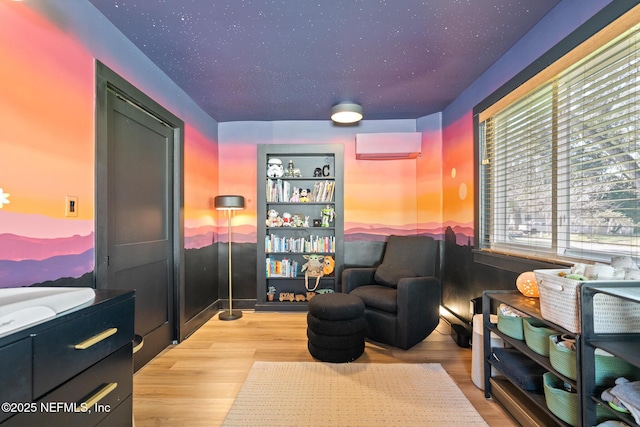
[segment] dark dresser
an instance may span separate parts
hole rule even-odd
[[[1,426],[80,426],[132,426],[132,344],[134,336],[134,291],[97,290],[93,303],[63,313],[42,323],[0,338],[0,422]]]

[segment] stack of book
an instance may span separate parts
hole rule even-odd
[[[274,234],[265,235],[265,253],[289,252],[293,253],[316,252],[335,253],[336,241],[335,236],[309,236],[309,239],[288,237],[282,237]]]
[[[296,277],[298,273],[298,262],[285,258],[281,260],[275,260],[270,258],[266,258],[266,277]]]
[[[289,181],[280,179],[267,179],[266,184],[266,199],[267,203],[282,202],[286,203],[291,202],[296,202],[296,200],[291,200],[294,193],[294,188]],[[333,201],[335,186],[335,181],[324,180],[326,181],[315,181],[312,188],[305,188],[308,192],[309,202],[327,203]],[[302,188],[298,187],[299,191]]]

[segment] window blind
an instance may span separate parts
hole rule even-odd
[[[637,132],[639,92],[638,75],[639,71],[638,28],[625,33],[511,104],[482,121],[479,128],[480,170],[480,247],[527,255],[607,260],[613,255],[627,254],[637,258],[640,227],[640,143]]]

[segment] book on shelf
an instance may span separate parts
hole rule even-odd
[[[300,187],[292,186],[290,182],[285,179],[276,179],[268,178],[266,181],[266,186],[265,190],[266,200],[269,203],[283,202],[288,203],[291,199],[295,188],[301,189]],[[309,189],[309,202],[329,203],[333,201],[335,186],[335,181],[323,180],[325,181],[315,181],[312,188]]]
[[[302,237],[298,238],[279,236],[275,234],[270,234],[265,237],[265,253],[272,253],[282,252],[301,253],[321,252],[330,253],[335,253],[336,245],[336,240],[335,236],[311,236],[307,239]]]
[[[267,278],[274,277],[285,277],[292,278],[297,277],[298,273],[298,264],[296,261],[285,258],[281,260],[277,260],[269,258],[266,258],[266,269],[265,273]]]
[[[334,181],[315,181],[314,185],[310,199],[313,202],[322,202],[320,203],[328,202],[332,202],[335,183]]]

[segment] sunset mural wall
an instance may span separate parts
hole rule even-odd
[[[175,86],[165,83],[166,78],[143,54],[131,55],[136,49],[90,5],[80,2],[64,14],[47,2],[27,3],[1,1],[0,6],[0,110],[3,128],[0,144],[0,187],[7,196],[0,210],[0,288],[54,282],[73,285],[93,286],[95,215],[94,59],[99,58],[130,81],[136,83],[152,97],[185,120],[185,249],[199,249],[214,244],[217,215],[209,202],[217,192],[217,123],[205,114]],[[77,197],[77,216],[65,216],[66,196]]]
[[[246,208],[235,216],[234,223],[234,241],[255,242],[257,179],[255,172],[257,168],[257,144],[308,144],[329,143],[343,145],[345,154],[344,181],[345,192],[344,203],[345,239],[383,240],[389,234],[416,234],[418,229],[417,178],[418,162],[438,162],[440,146],[435,144],[425,144],[422,159],[383,161],[357,160],[355,156],[355,139],[357,133],[396,132],[415,132],[416,120],[363,121],[358,127],[337,127],[328,122],[317,121],[279,122],[231,122],[219,124],[219,143],[220,157],[226,160],[220,163],[220,191],[225,194],[240,194],[246,197]],[[439,223],[440,208],[436,205],[429,208],[433,213],[432,222]],[[441,192],[437,179],[427,191],[433,194]],[[433,231],[439,235],[439,224]]]
[[[0,113],[3,125],[3,133],[0,142],[0,185],[9,196],[9,202],[0,211],[0,287],[23,286],[64,277],[79,277],[93,271],[94,196],[93,95],[93,58],[83,45],[59,30],[44,17],[17,3],[1,2],[0,7],[0,91]],[[65,217],[66,196],[76,196],[78,201],[78,217]]]

